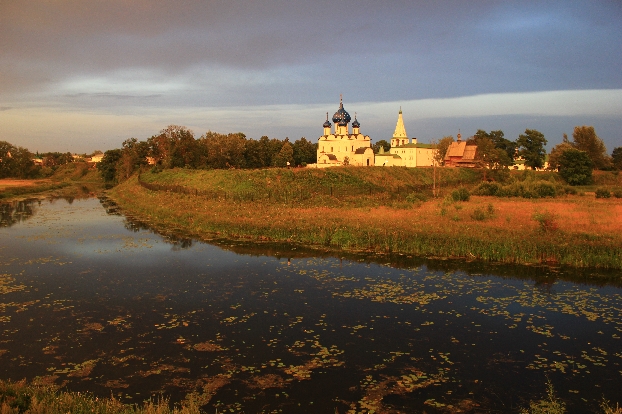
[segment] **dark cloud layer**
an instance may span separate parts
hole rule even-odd
[[[335,104],[341,92],[347,102],[398,102],[418,99],[454,97],[493,93],[622,88],[622,1],[524,1],[506,2],[482,0],[418,1],[355,0],[299,2],[288,0],[179,0],[0,0],[0,112],[13,115],[32,108],[52,108],[59,113],[85,114],[128,115],[152,110],[163,114],[185,109],[278,105]],[[290,124],[275,125],[273,131],[286,131]],[[77,137],[82,131],[66,131]],[[314,136],[313,130],[300,135]],[[14,139],[0,134],[0,139]]]
[[[200,82],[210,83],[209,75],[213,70],[262,72],[282,69],[294,71],[303,70],[308,79],[295,93],[298,103],[324,101],[338,91],[351,93],[353,99],[384,100],[466,95],[476,93],[566,89],[615,88],[622,86],[622,33],[619,29],[622,8],[619,2],[508,2],[485,1],[411,2],[343,1],[339,2],[243,1],[91,1],[10,1],[0,4],[1,89],[12,92],[40,90],[75,77],[110,75],[123,70],[154,71],[165,76],[185,76],[190,72]],[[253,95],[252,104],[289,102],[277,79],[255,86],[263,91],[262,96]],[[230,80],[225,87],[228,104],[237,102],[248,94],[247,86],[240,87]]]

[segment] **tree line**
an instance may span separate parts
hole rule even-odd
[[[197,169],[202,168],[224,169],[229,168],[255,168],[301,166],[317,161],[317,144],[311,142],[304,137],[291,143],[288,138],[281,140],[264,136],[257,140],[247,138],[242,132],[225,134],[208,131],[197,139],[192,131],[184,126],[170,125],[145,141],[140,141],[135,138],[130,138],[123,142],[122,148],[106,151],[98,167],[104,179],[109,182],[122,181],[128,178],[141,167],[152,164],[154,169],[183,168]]]
[[[73,157],[71,153],[49,152],[48,153],[34,154],[25,148],[13,145],[5,141],[0,141],[0,178],[20,178],[24,179],[33,178],[43,178],[52,175],[57,168],[62,165],[73,162]],[[40,161],[37,163],[33,162],[36,158]]]
[[[247,138],[242,132],[223,134],[209,131],[196,139],[192,131],[183,126],[170,125],[144,142],[132,137],[124,141],[121,148],[106,151],[98,169],[105,180],[111,182],[127,179],[137,170],[151,162],[155,168],[255,168],[301,166],[316,162],[317,145],[303,137],[294,142],[263,136],[257,140]],[[585,184],[590,182],[592,169],[622,169],[622,147],[616,147],[610,155],[592,126],[576,126],[570,139],[564,133],[562,142],[554,146],[549,156],[549,169],[556,170],[571,184]],[[466,142],[478,146],[476,164],[481,167],[493,170],[502,170],[512,166],[517,157],[521,157],[527,167],[535,169],[544,167],[547,139],[538,130],[528,129],[514,141],[507,139],[501,130],[487,132],[480,129]],[[49,152],[36,155],[24,148],[0,140],[0,178],[39,178],[49,176],[60,166],[74,161],[71,153]],[[453,136],[446,136],[437,142],[437,162],[442,165],[449,145],[454,141]],[[374,152],[389,151],[391,145],[385,140],[379,140],[373,146]],[[38,165],[32,161],[39,157]]]
[[[565,133],[562,142],[554,147],[549,155],[548,164],[548,170],[557,170],[568,183],[575,185],[590,183],[593,169],[604,170],[622,170],[622,147],[616,147],[609,156],[606,147],[596,133],[593,126],[575,126],[572,136],[572,142]],[[545,165],[547,153],[545,147],[548,141],[541,132],[533,129],[527,129],[514,141],[505,138],[503,131],[499,130],[487,132],[480,129],[474,135],[466,140],[467,145],[477,145],[477,149],[475,162],[481,167],[494,170],[501,170],[512,166],[519,157],[524,161],[525,166],[534,169],[542,169]],[[448,148],[454,140],[453,135],[441,139],[437,144],[437,162],[442,166]]]

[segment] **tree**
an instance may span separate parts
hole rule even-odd
[[[45,167],[49,167],[53,169],[57,167],[68,163],[73,162],[73,158],[70,152],[65,153],[55,152],[44,153],[40,154],[42,161],[42,165]]]
[[[592,183],[592,176],[593,162],[586,152],[572,148],[564,151],[559,160],[559,173],[566,182],[571,185],[586,185]]]
[[[615,148],[614,148],[611,155],[613,164],[615,168],[619,169],[617,170],[622,170],[622,147],[617,147]]]
[[[487,138],[493,143],[494,147],[504,151],[507,155],[510,161],[508,165],[512,165],[516,154],[516,150],[517,146],[516,142],[511,141],[505,138],[502,130],[491,131],[488,134],[485,130],[478,129],[475,135],[466,142],[471,143],[477,145],[479,140],[483,138]]]
[[[5,141],[0,141],[0,178],[12,177],[17,178],[33,178],[39,175],[40,167],[36,166],[32,160],[34,156],[31,152],[24,148],[15,146]]]
[[[505,151],[501,148],[497,148],[492,140],[488,138],[480,138],[477,144],[476,159],[480,165],[488,169],[501,169],[506,168],[512,164],[512,161]]]
[[[303,137],[293,143],[293,157],[295,165],[304,165],[313,163],[317,162],[317,143],[315,144],[309,141],[304,137]]]
[[[105,152],[103,157],[101,161],[97,164],[97,168],[105,182],[115,182],[117,177],[117,164],[122,156],[122,149],[113,149]]]
[[[293,153],[293,148],[288,139],[286,139],[281,148],[278,154],[274,157],[273,162],[274,167],[286,167],[289,161],[290,165],[294,162]]]
[[[607,154],[607,151],[604,143],[596,134],[593,126],[575,126],[573,133],[573,144],[574,148],[586,152],[593,163],[595,169],[605,169],[611,166],[611,160]]]
[[[570,143],[566,140],[552,148],[551,152],[549,156],[549,169],[554,170],[558,170],[562,154],[567,150],[575,148]]]
[[[384,140],[380,140],[371,146],[375,154],[379,153],[381,147],[383,148],[384,152],[389,152],[390,150],[390,143],[383,139]]]
[[[117,179],[124,180],[128,178],[137,170],[142,166],[147,165],[147,157],[149,150],[148,142],[139,141],[135,138],[129,138],[122,143],[122,153],[116,167]]]
[[[265,168],[273,165],[273,159],[279,152],[283,146],[283,142],[275,138],[271,139],[266,136],[262,136],[258,141],[251,139],[247,140],[244,156],[247,168]]]
[[[230,133],[226,135],[209,131],[200,138],[200,145],[204,147],[208,165],[213,168],[243,168],[245,165],[245,150],[247,141],[244,133]]]
[[[195,144],[194,133],[190,130],[183,126],[174,125],[170,125],[161,131],[159,135],[153,136],[147,141],[149,146],[149,155],[154,158],[156,163],[166,168],[181,167],[186,165],[193,166],[197,164],[196,158],[198,145]]]
[[[438,165],[444,165],[444,160],[448,149],[451,144],[454,140],[453,136],[444,136],[436,145],[437,152],[435,154],[434,159]]]
[[[520,134],[516,142],[519,151],[519,155],[524,157],[526,166],[534,169],[543,168],[546,153],[544,148],[547,142],[543,134],[536,130],[526,129],[524,134]]]

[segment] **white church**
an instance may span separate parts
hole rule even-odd
[[[319,139],[317,153],[317,164],[308,167],[322,168],[345,165],[362,166],[402,166],[411,167],[432,166],[434,162],[434,156],[436,151],[431,144],[418,144],[416,138],[408,138],[404,124],[401,107],[399,112],[396,127],[392,138],[390,151],[386,154],[382,148],[379,154],[374,154],[369,136],[360,133],[360,124],[356,117],[352,123],[352,134],[349,130],[349,124],[352,118],[344,108],[342,99],[339,108],[331,119],[335,125],[334,132],[330,131],[332,126],[327,114],[327,118],[323,125],[324,133]]]

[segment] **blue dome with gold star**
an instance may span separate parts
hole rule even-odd
[[[344,109],[342,101],[341,100],[340,105],[340,106],[337,112],[334,114],[332,119],[334,123],[338,124],[340,126],[345,126],[350,122],[351,118],[351,117],[348,112]]]

